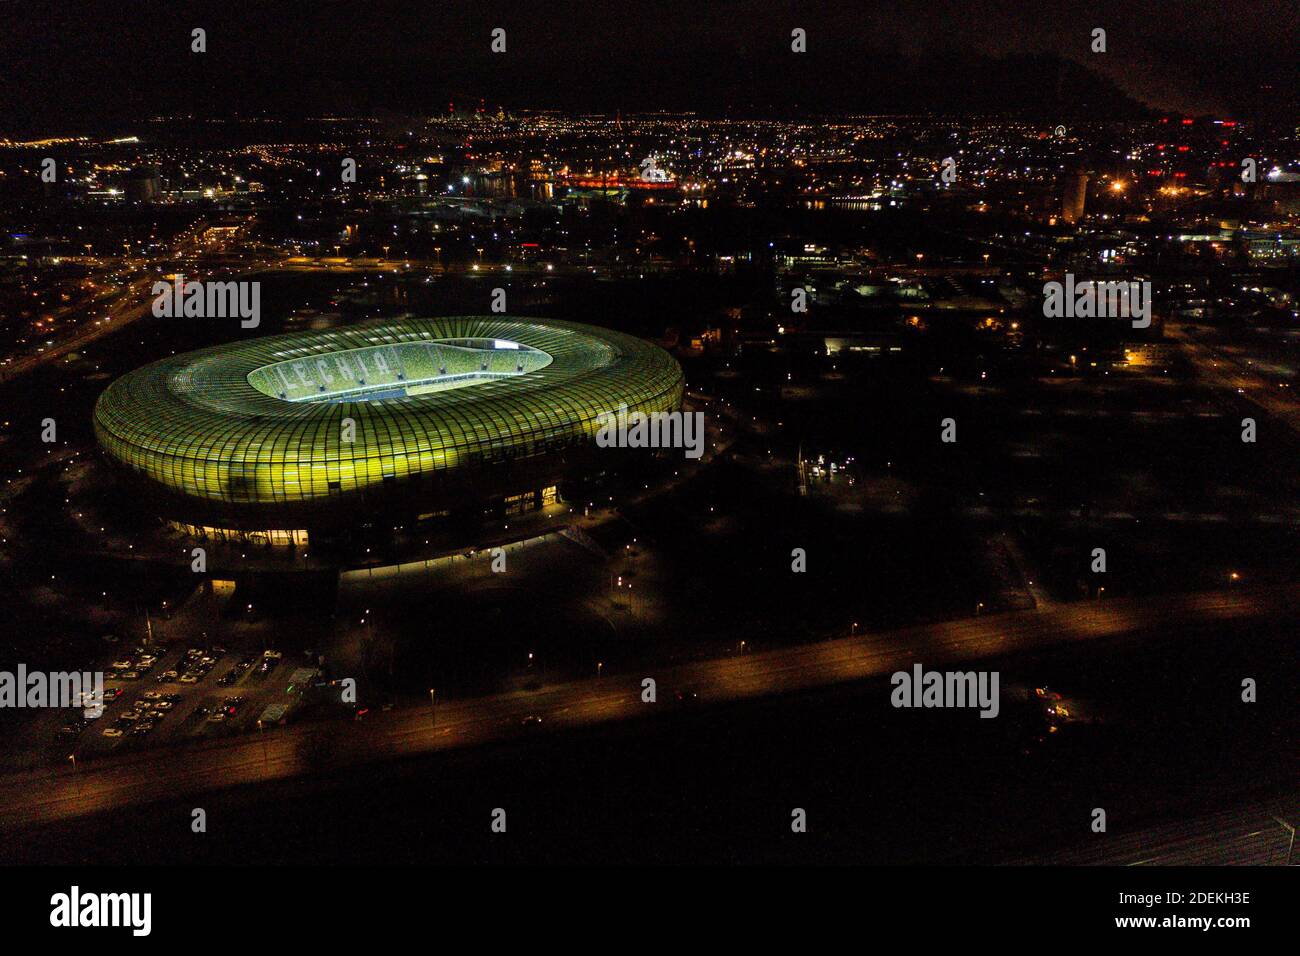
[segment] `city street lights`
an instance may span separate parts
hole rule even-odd
[[[436,730],[436,691],[434,688],[430,688],[429,693],[431,703],[432,725]]]

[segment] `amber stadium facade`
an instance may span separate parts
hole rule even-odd
[[[393,321],[264,337],[166,358],[114,380],[97,402],[93,423],[103,451],[146,489],[165,517],[203,527],[254,530],[335,528],[379,518],[421,519],[454,513],[520,510],[549,498],[558,484],[605,464],[594,442],[601,415],[621,408],[649,413],[679,409],[684,389],[681,367],[667,352],[640,339],[607,329],[552,320],[497,316],[467,316]]]

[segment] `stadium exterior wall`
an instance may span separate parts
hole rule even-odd
[[[684,386],[680,365],[659,347],[623,333],[574,323],[504,316],[467,316],[392,321],[266,337],[175,356],[142,367],[114,381],[99,398],[93,415],[96,437],[109,458],[127,470],[165,516],[220,527],[268,529],[337,526],[381,516],[481,509],[509,494],[530,491],[598,470],[613,460],[593,445],[600,417],[620,407],[648,413],[680,409]],[[354,400],[353,392],[378,389],[382,400]],[[445,357],[475,366],[459,376]],[[538,350],[550,361],[525,360],[525,350]],[[415,369],[412,353],[433,357]]]

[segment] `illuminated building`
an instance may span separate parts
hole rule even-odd
[[[1064,188],[1062,198],[1062,219],[1068,223],[1075,223],[1084,216],[1087,186],[1090,177],[1085,173],[1075,172],[1066,175],[1064,182]]]
[[[474,316],[409,320],[266,337],[171,357],[136,370],[114,381],[98,400],[93,418],[97,439],[110,458],[130,471],[168,515],[195,525],[266,530],[338,526],[383,512],[417,517],[466,510],[519,511],[522,494],[542,505],[550,488],[591,465],[598,416],[621,406],[648,413],[680,408],[684,382],[679,364],[663,350],[632,336],[596,327],[539,319]]]

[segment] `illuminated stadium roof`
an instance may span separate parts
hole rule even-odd
[[[202,502],[272,511],[278,505],[300,505],[456,472],[467,466],[508,466],[588,443],[598,428],[597,416],[625,405],[632,411],[654,412],[679,408],[683,390],[682,369],[665,351],[632,336],[596,327],[539,319],[474,316],[409,320],[266,337],[180,355],[147,365],[114,381],[100,397],[93,416],[97,438],[111,457],[169,492]],[[356,423],[349,443],[347,419]]]

